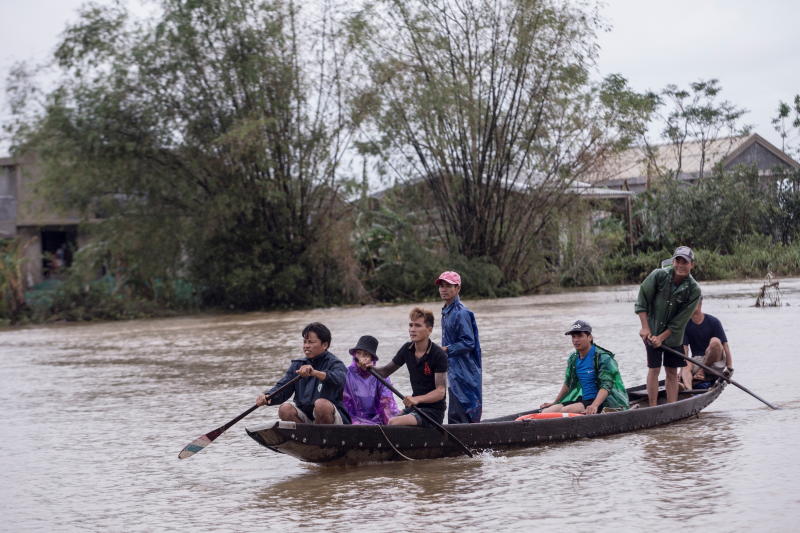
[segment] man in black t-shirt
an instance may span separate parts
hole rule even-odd
[[[689,347],[693,359],[722,372],[732,373],[733,369],[732,355],[725,332],[718,318],[702,312],[702,296],[687,325],[684,333],[683,344],[684,353],[689,356]],[[682,370],[681,386],[686,389],[696,388],[695,384],[713,381],[715,376],[706,374],[699,366],[690,364]]]
[[[411,341],[402,346],[388,365],[375,369],[377,373],[383,377],[387,377],[405,364],[408,369],[413,395],[404,397],[403,401],[406,408],[400,415],[389,419],[389,425],[416,425],[426,427],[433,426],[425,417],[419,414],[417,410],[423,411],[434,420],[441,424],[444,418],[445,408],[447,365],[447,355],[441,348],[430,340],[434,324],[434,317],[431,311],[414,307],[409,316],[409,336]]]

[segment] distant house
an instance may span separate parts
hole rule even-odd
[[[0,158],[0,238],[19,238],[25,245],[25,256],[24,279],[26,287],[30,287],[50,277],[57,277],[60,269],[71,264],[73,252],[84,242],[78,228],[80,220],[76,214],[59,212],[47,203],[37,191],[38,176],[36,159],[30,155],[20,159],[11,157]]]
[[[677,178],[689,183],[711,174],[714,168],[719,165],[727,171],[739,165],[754,166],[763,177],[772,176],[775,168],[794,169],[800,168],[799,163],[758,134],[752,134],[748,136],[722,138],[708,141],[705,145],[698,141],[686,142],[681,145],[667,144],[653,146],[650,156],[642,147],[632,148],[610,156],[594,169],[584,180],[594,185],[637,193],[649,188],[653,181],[668,172],[676,173]]]

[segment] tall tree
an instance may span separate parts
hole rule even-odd
[[[616,75],[596,84],[590,82],[596,50],[595,34],[602,25],[595,11],[580,4],[541,0],[379,0],[366,6],[350,23],[351,36],[369,67],[362,93],[356,104],[357,113],[375,118],[372,127],[362,130],[388,155],[405,182],[425,181],[434,206],[429,220],[450,252],[468,257],[487,257],[500,266],[508,280],[535,277],[534,260],[551,216],[567,202],[564,192],[601,156],[631,140],[620,131],[635,118],[645,99],[628,90],[624,79]]]
[[[776,115],[771,121],[776,132],[780,135],[781,141],[781,150],[787,153],[798,155],[800,152],[800,94],[796,94],[790,104],[780,100]]]
[[[341,286],[330,272],[348,268],[336,260],[337,217],[341,159],[353,130],[342,104],[342,74],[348,60],[341,48],[333,18],[337,8],[330,1],[302,11],[291,0],[163,0],[157,21],[132,21],[120,5],[85,7],[78,23],[68,28],[55,56],[63,75],[57,88],[49,95],[45,112],[23,140],[44,160],[49,191],[62,205],[82,208],[88,219],[101,212],[100,234],[106,228],[106,253],[116,254],[122,270],[147,269],[147,279],[190,274],[202,288],[206,303],[248,308],[290,304],[308,304],[341,297]]]
[[[668,85],[661,93],[662,103],[667,107],[662,135],[674,152],[674,168],[660,170],[664,172],[671,172],[674,177],[679,176],[683,169],[685,143],[696,142],[699,146],[700,156],[698,178],[702,178],[706,171],[709,148],[713,142],[723,137],[730,137],[729,148],[733,146],[734,138],[748,133],[751,126],[740,124],[740,120],[747,111],[726,100],[718,101],[718,96],[722,89],[717,78],[690,83],[689,91],[672,84]]]

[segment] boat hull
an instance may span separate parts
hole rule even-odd
[[[286,454],[307,462],[333,464],[360,464],[410,459],[429,459],[464,455],[464,451],[457,443],[437,429],[402,426],[330,425],[298,424],[291,422],[281,421],[247,429],[248,434],[260,444],[274,451]],[[518,413],[473,424],[453,424],[445,426],[451,433],[473,451],[502,451],[532,447],[546,443],[596,437],[639,430],[666,424],[696,415],[716,399],[725,387],[725,383],[718,383],[707,391],[681,395],[678,402],[647,407],[644,385],[628,389],[633,408],[629,410],[581,417],[515,421],[517,417],[534,411]]]

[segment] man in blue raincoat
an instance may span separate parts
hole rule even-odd
[[[435,282],[439,289],[439,293],[445,304],[442,310],[442,347],[448,358],[448,424],[480,422],[482,410],[481,350],[477,325],[473,313],[461,303],[459,296],[461,285],[461,278],[457,272],[447,271],[441,274]]]

